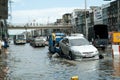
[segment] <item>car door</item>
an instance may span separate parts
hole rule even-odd
[[[65,38],[61,41],[60,46],[61,49],[64,54],[66,53],[65,47],[66,43],[66,39]]]
[[[66,37],[64,48],[65,50],[65,54],[68,55],[69,55],[69,51],[71,50],[69,50],[70,44],[69,46],[69,41]]]

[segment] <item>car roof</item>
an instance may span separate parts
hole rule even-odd
[[[33,38],[36,39],[45,39],[42,37],[35,37],[37,38]]]
[[[72,36],[78,36],[81,37],[79,36],[84,37],[84,35],[80,33],[73,33],[69,35]]]
[[[67,36],[64,38],[71,39],[81,39],[79,38],[86,39],[84,37],[80,36]]]
[[[55,33],[57,37],[58,36],[64,36],[66,34],[62,33]]]

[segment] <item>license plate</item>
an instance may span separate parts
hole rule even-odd
[[[100,45],[101,47],[105,45]]]
[[[91,57],[92,55],[91,54],[87,54],[86,57]]]

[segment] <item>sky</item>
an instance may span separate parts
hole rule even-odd
[[[11,6],[11,11],[9,7],[9,14],[11,14],[11,17],[8,18],[8,22],[12,24],[18,24],[16,25],[20,24],[22,25],[28,23],[32,23],[34,21],[40,24],[45,24],[49,23],[47,22],[52,23],[56,21],[56,19],[62,18],[62,15],[66,13],[72,13],[74,9],[85,9],[85,0],[10,0],[12,1]],[[86,0],[87,9],[91,6],[101,6],[102,4],[106,4],[110,2],[111,1],[97,0]],[[113,1],[115,0],[110,0]]]

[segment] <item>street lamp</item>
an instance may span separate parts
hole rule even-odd
[[[118,18],[117,22],[118,26],[118,30],[120,30],[119,28],[120,28],[119,20],[120,22],[119,12],[120,8],[119,10],[120,3],[119,5],[119,0],[117,2],[118,14]]]
[[[85,0],[85,26],[86,38],[88,38],[88,29],[86,16],[87,6],[87,1]]]

